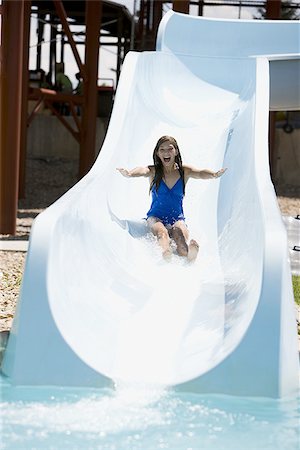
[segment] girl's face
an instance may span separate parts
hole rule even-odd
[[[164,167],[169,168],[174,166],[175,160],[175,156],[177,155],[177,151],[173,144],[170,143],[172,142],[166,141],[160,145],[157,151],[157,155],[161,161]]]

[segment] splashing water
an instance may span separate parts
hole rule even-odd
[[[2,391],[1,413],[2,435],[1,450],[35,449],[60,450],[76,449],[95,450],[132,450],[139,449],[146,450],[161,449],[184,450],[190,449],[221,450],[297,450],[299,442],[299,412],[297,399],[282,400],[238,398],[226,396],[186,394],[142,384],[117,383],[115,390],[109,389],[31,388],[13,388],[2,381]]]

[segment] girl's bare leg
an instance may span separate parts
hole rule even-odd
[[[163,257],[166,259],[170,259],[172,252],[170,246],[170,239],[168,231],[161,221],[160,223],[159,219],[152,217],[147,220],[147,221],[149,225],[151,232],[157,237],[158,243],[161,248]]]
[[[171,235],[175,242],[177,247],[177,251],[180,256],[186,256],[189,261],[193,261],[196,259],[199,249],[199,245],[195,240],[191,240],[189,246],[187,243],[189,239],[189,234],[188,230],[184,221],[178,221],[174,223],[172,228]]]
[[[173,226],[170,233],[176,244],[179,256],[187,256],[188,254],[188,247],[187,243],[189,234],[186,226],[183,221],[177,221]]]

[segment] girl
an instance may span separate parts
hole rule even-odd
[[[178,145],[175,139],[170,136],[162,136],[158,141],[155,147],[153,154],[154,165],[150,165],[146,167],[139,167],[129,170],[122,168],[117,169],[124,177],[148,177],[150,182],[150,191],[152,194],[152,201],[150,209],[147,214],[147,222],[151,231],[157,238],[164,258],[169,259],[172,254],[170,243],[170,238],[174,240],[176,244],[178,255],[186,257],[190,261],[194,261],[197,256],[199,248],[198,244],[194,239],[189,242],[189,233],[185,221],[182,204],[185,191],[185,186],[189,178],[202,179],[207,179],[218,178],[223,175],[226,169],[222,169],[216,172],[204,169],[197,169],[191,166],[183,165]]]

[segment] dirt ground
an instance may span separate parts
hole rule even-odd
[[[0,235],[0,240],[28,240],[32,223],[34,219],[40,212],[51,204],[77,182],[78,161],[71,161],[60,159],[28,159],[26,170],[26,198],[19,201],[19,205],[17,221],[17,231],[16,236],[4,235]],[[23,252],[0,251],[0,331],[5,331],[10,329],[17,302],[24,266],[26,254]],[[300,213],[300,186],[298,187],[283,185],[275,185],[279,206],[283,215],[290,215],[294,216]]]
[[[28,159],[26,169],[26,198],[19,200],[17,220],[17,230],[15,236],[7,235],[0,235],[0,240],[28,240],[33,220],[38,214],[51,204],[76,183],[77,179],[78,161],[72,161],[60,159]],[[25,252],[0,251],[0,331],[5,331],[10,329],[19,293],[26,256]]]

